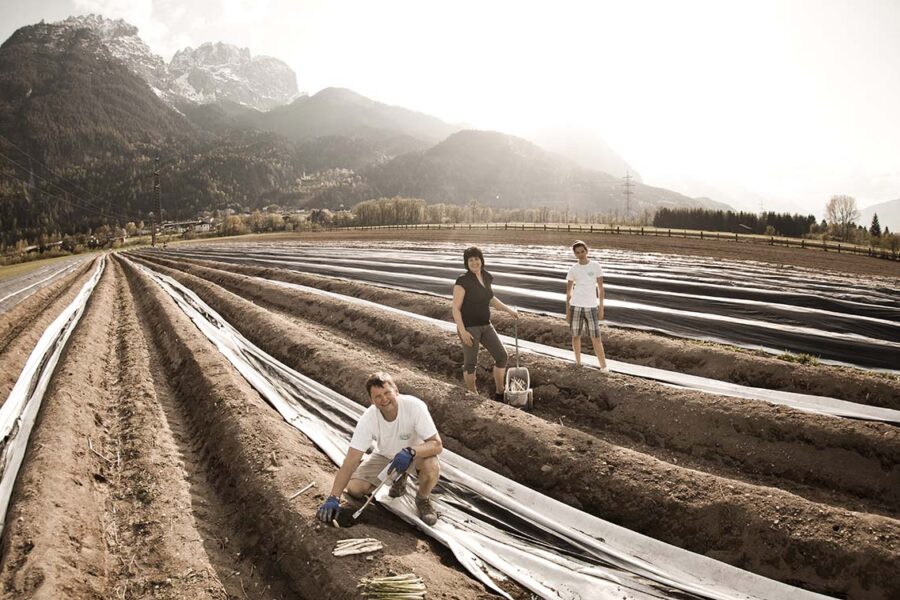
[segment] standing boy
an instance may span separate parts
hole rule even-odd
[[[588,258],[589,248],[583,241],[578,240],[572,245],[573,252],[578,262],[569,269],[567,276],[566,309],[566,318],[571,327],[573,348],[577,365],[581,366],[581,338],[586,332],[590,337],[602,373],[608,373],[604,351],[600,335],[600,323],[604,318],[604,292],[601,267],[597,262]]]

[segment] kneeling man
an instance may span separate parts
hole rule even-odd
[[[440,465],[437,456],[443,449],[441,440],[427,407],[423,401],[413,396],[400,394],[392,377],[383,371],[369,375],[366,386],[371,403],[358,422],[351,440],[349,450],[335,478],[330,496],[318,511],[317,516],[321,521],[329,523],[336,518],[339,511],[339,499],[343,491],[356,498],[363,498],[380,483],[378,476],[389,464],[389,474],[395,472],[400,474],[390,488],[390,497],[399,497],[405,493],[409,466],[415,466],[418,478],[416,504],[421,520],[430,526],[436,523],[437,515],[428,497],[439,479]],[[363,461],[364,455],[374,440],[375,450]]]

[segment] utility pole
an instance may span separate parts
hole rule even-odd
[[[630,174],[630,171],[626,169],[626,175],[624,176],[625,200],[625,219],[628,220],[631,214],[631,203],[633,192],[633,178]]]
[[[151,243],[152,247],[156,247],[156,241],[157,225],[158,223],[160,234],[162,230],[162,214],[161,201],[160,178],[160,165],[159,167],[160,158],[158,153],[155,160],[154,179],[155,209],[154,214],[153,223],[151,227]]]

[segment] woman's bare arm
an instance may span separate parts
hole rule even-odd
[[[465,295],[465,288],[459,285],[454,285],[453,291],[452,310],[453,318],[456,324],[458,335],[463,343],[467,346],[472,346],[474,341],[472,336],[465,328],[461,313],[461,309]]]

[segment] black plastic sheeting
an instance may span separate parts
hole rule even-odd
[[[825,361],[882,370],[900,370],[900,280],[831,274],[794,267],[780,267],[759,263],[605,250],[594,250],[591,255],[604,266],[607,322],[611,325],[653,331],[669,335],[763,349],[775,353],[787,351],[814,355]],[[357,246],[351,245],[262,244],[209,246],[167,252],[175,256],[295,270],[444,296],[449,296],[454,278],[462,272],[462,244],[373,243]],[[566,269],[574,262],[569,251],[551,247],[485,245],[487,267],[495,276],[495,290],[504,302],[535,311],[559,315],[563,313]]]
[[[743,571],[717,561],[679,549],[606,522],[540,494],[445,450],[442,454],[442,478],[433,498],[441,517],[433,528],[418,520],[411,493],[393,500],[383,488],[377,497],[382,506],[449,547],[466,570],[493,591],[507,598],[498,583],[508,577],[540,597],[566,600],[652,598],[707,599],[789,599],[825,598],[819,595]],[[352,401],[286,367],[249,342],[189,290],[171,278],[140,265],[136,266],[160,285],[246,379],[291,424],[305,434],[338,465],[343,461],[354,426],[364,408]]]

